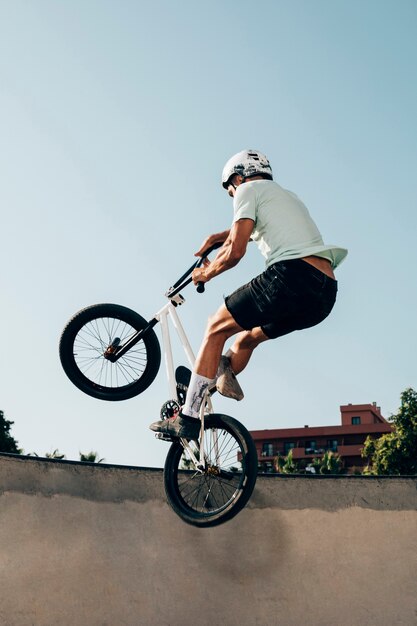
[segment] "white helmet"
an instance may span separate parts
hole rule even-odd
[[[257,150],[245,150],[236,154],[229,159],[223,169],[222,176],[222,186],[227,189],[229,180],[233,175],[238,174],[246,178],[262,174],[266,175],[272,179],[272,169],[266,156]]]

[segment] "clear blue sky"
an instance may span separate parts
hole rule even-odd
[[[108,462],[161,466],[168,446],[155,440],[147,425],[156,419],[168,392],[162,370],[153,386],[141,396],[123,403],[106,403],[84,396],[66,379],[58,360],[58,342],[63,327],[71,315],[88,304],[110,301],[129,306],[148,318],[163,304],[163,292],[192,261],[192,254],[206,235],[230,226],[233,205],[218,183],[223,164],[233,153],[250,146],[268,154],[278,182],[303,198],[327,242],[347,247],[350,254],[338,271],[339,299],[331,318],[317,328],[294,334],[261,347],[241,379],[247,397],[240,404],[222,398],[214,408],[232,414],[253,429],[339,423],[339,404],[377,402],[386,416],[397,410],[402,389],[416,386],[417,151],[416,122],[417,5],[415,1],[268,0],[259,6],[247,1],[182,2],[114,0],[0,0],[0,118],[1,310],[0,407],[14,423],[12,432],[25,451],[43,453],[57,448],[74,460],[80,451],[97,450]],[[216,310],[224,295],[263,269],[263,259],[251,248],[239,266],[210,283],[203,297],[188,289],[182,318],[197,349],[208,313]]]

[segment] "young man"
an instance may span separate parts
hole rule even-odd
[[[203,243],[195,256],[199,256],[216,242],[223,244],[214,260],[193,272],[193,283],[207,282],[237,264],[245,254],[249,239],[255,241],[266,260],[266,271],[225,298],[225,302],[210,319],[192,374],[185,404],[178,416],[151,424],[150,429],[177,437],[197,439],[200,427],[199,412],[207,388],[216,383],[217,388],[226,395],[240,399],[243,395],[235,378],[247,365],[254,349],[261,343],[320,323],[330,314],[336,299],[337,285],[333,271],[347,255],[347,249],[324,245],[322,238],[306,207],[296,195],[280,187],[273,179],[271,166],[265,155],[255,150],[245,150],[231,157],[223,169],[222,185],[233,199],[234,217],[230,230],[211,235]],[[226,356],[221,357],[225,341],[233,335],[238,335]]]

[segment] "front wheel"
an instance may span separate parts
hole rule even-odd
[[[122,346],[136,333],[148,325],[147,321],[137,313],[123,306],[112,304],[97,304],[81,310],[69,321],[62,334],[59,349],[61,362],[65,372],[74,385],[87,394],[98,399],[112,401],[125,400],[133,397],[144,391],[153,381],[158,373],[161,357],[159,341],[153,329],[148,329],[139,342],[117,361],[113,362],[106,358],[106,351],[112,346]]]
[[[254,489],[257,475],[257,455],[254,443],[247,429],[234,418],[220,414],[212,414],[205,417],[204,430],[204,442],[205,470],[197,469],[180,440],[174,442],[169,449],[164,468],[164,482],[167,499],[174,511],[187,523],[200,527],[214,526],[230,520],[246,505]],[[197,459],[199,458],[199,445],[195,442],[189,442]]]

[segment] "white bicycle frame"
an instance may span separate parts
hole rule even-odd
[[[179,293],[168,301],[154,316],[161,324],[162,336],[162,348],[167,376],[170,396],[171,399],[177,399],[177,394],[173,354],[170,335],[169,322],[170,320],[181,343],[191,368],[194,368],[195,356],[177,313],[176,308],[186,301]],[[200,414],[201,425],[199,458],[198,460],[188,440],[181,438],[181,442],[197,469],[202,472],[205,468],[204,441],[204,417],[206,412],[211,413],[213,412],[212,404],[210,394],[206,392],[205,398],[201,405]]]

